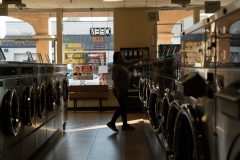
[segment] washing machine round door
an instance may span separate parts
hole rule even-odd
[[[68,100],[68,84],[67,80],[64,79],[62,82],[62,88],[63,100],[66,101]]]
[[[29,87],[26,87],[23,93],[22,98],[21,114],[22,120],[24,124],[29,126],[32,125],[33,121],[34,121],[35,111],[35,96],[34,89]]]
[[[175,126],[174,124],[174,130],[173,147],[174,159],[179,160],[201,160],[210,159],[210,155],[209,152],[208,147],[206,147],[208,143],[206,139],[205,139],[202,122],[200,117],[196,112],[192,106],[188,104],[182,104],[177,114]]]
[[[144,86],[144,79],[141,78],[139,81],[139,98],[141,101],[142,103],[144,98],[143,96],[144,92],[143,94]]]
[[[37,106],[38,110],[38,116],[41,118],[45,118],[46,114],[46,98],[45,85],[41,85],[41,86],[38,91],[39,92],[38,97],[39,95],[38,100],[38,108]]]
[[[33,120],[34,122],[35,117],[36,107],[35,109],[36,105],[36,89],[35,88],[31,88],[30,93],[30,105],[29,114],[29,118],[32,124]]]
[[[158,98],[158,92],[154,90],[151,90],[149,98],[148,109],[148,114],[150,122],[150,123],[152,127],[155,132],[158,132],[160,127],[159,119],[157,118],[159,118],[157,114],[157,110],[156,106],[157,108]]]
[[[47,85],[46,92],[46,106],[48,111],[52,112],[54,110],[53,101],[54,97],[53,96],[53,86],[51,82]]]
[[[19,97],[17,91],[13,89],[11,89],[6,92],[3,98],[1,108],[1,115],[2,129],[5,135],[10,136],[17,136],[20,130],[22,125],[21,121],[20,112]]]
[[[54,88],[54,92],[55,102],[58,106],[60,103],[60,94],[61,96],[60,87],[60,83],[58,80],[55,84]]]

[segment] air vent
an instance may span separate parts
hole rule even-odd
[[[148,20],[151,21],[159,21],[159,15],[158,11],[151,11],[153,12],[148,12]]]
[[[221,7],[221,2],[219,1],[205,1],[205,13],[214,13],[218,11]]]
[[[185,5],[190,3],[192,1],[190,0],[171,0],[171,3],[174,4],[181,4]]]

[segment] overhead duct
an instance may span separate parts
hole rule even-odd
[[[148,15],[148,20],[151,21],[159,21],[159,12],[157,11],[151,11],[147,13]]]
[[[22,0],[2,0],[2,3],[5,4],[22,4]]]

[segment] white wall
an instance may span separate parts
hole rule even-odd
[[[33,59],[36,60],[36,55],[35,57],[36,49],[37,48],[2,48],[3,51],[6,58],[6,61],[18,61],[22,62],[23,60],[27,60],[27,57],[26,52],[29,51],[32,53],[33,53]],[[15,59],[14,55],[17,55],[15,54],[20,55],[21,55],[21,58]],[[8,52],[4,52],[4,49],[8,49]],[[18,55],[17,57],[19,57]]]
[[[0,20],[0,38],[4,38],[6,34],[6,26],[5,22]]]

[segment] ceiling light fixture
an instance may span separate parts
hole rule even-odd
[[[102,0],[105,2],[119,2],[124,0]]]

